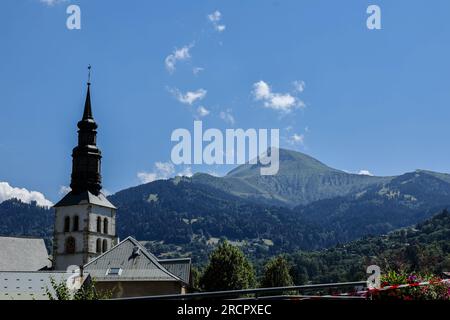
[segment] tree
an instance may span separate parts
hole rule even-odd
[[[53,294],[47,286],[46,290],[46,294],[49,300],[91,300],[110,299],[113,294],[110,292],[98,292],[95,288],[95,282],[93,279],[74,292],[71,291],[67,286],[65,281],[57,282],[54,278],[50,278],[51,285],[54,292]]]
[[[199,269],[193,266],[192,265],[191,272],[191,285],[195,291],[200,287],[199,282],[200,282],[201,272]]]
[[[270,259],[266,265],[265,265],[263,278],[261,282],[261,287],[278,287],[289,286],[293,285],[293,280],[290,274],[290,266],[287,260],[283,256],[280,256]]]
[[[200,285],[202,289],[207,291],[230,290],[236,290],[250,288],[256,285],[254,268],[252,266],[240,249],[230,244],[226,241],[222,241],[219,245],[211,254],[209,263],[206,268],[200,280]]]

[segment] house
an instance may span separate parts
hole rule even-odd
[[[90,279],[89,275],[85,273],[81,276],[75,273],[47,271],[21,272],[3,271],[0,274],[0,300],[50,300],[48,293],[53,297],[56,298],[55,291],[51,283],[52,278],[57,284],[64,282],[72,292],[73,292],[79,289],[85,284],[89,283]]]
[[[191,259],[174,259],[160,260],[147,251],[145,247],[132,237],[128,237],[117,245],[88,263],[84,267],[85,272],[89,273],[94,281],[96,290],[103,291],[110,291],[115,298],[171,294],[182,294],[186,292],[190,285],[191,265]]]
[[[51,262],[43,239],[15,237],[0,237],[0,271],[36,271],[49,269],[51,266]]]

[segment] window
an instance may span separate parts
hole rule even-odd
[[[97,217],[97,232],[101,233],[102,229],[102,222],[100,217]]]
[[[101,248],[102,250],[101,246],[102,246],[101,240],[99,237],[97,240],[96,247],[96,251],[97,253],[101,253]]]
[[[108,234],[108,219],[106,218],[104,218],[104,225],[103,232],[106,234]]]
[[[105,240],[104,238],[103,243],[102,249],[104,249],[101,251],[106,252],[108,249],[108,244],[106,238]]]
[[[68,217],[65,217],[64,222],[64,232],[69,232],[70,230],[70,217],[66,216]]]
[[[73,217],[73,231],[79,231],[79,218],[77,215]]]
[[[114,268],[109,268],[107,271],[106,275],[111,275],[120,276],[122,272],[122,269],[117,267],[112,267]]]
[[[71,237],[69,237],[66,239],[65,246],[65,252],[68,254],[74,254],[76,250],[76,247],[75,238]]]

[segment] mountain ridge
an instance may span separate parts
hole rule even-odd
[[[224,177],[216,177],[202,173],[190,177],[177,177],[165,180],[159,180],[122,190],[107,198],[118,207],[117,232],[120,237],[131,235],[140,240],[146,240],[153,252],[171,257],[190,255],[197,261],[205,260],[214,243],[224,237],[240,245],[248,253],[257,257],[301,250],[316,250],[370,235],[384,234],[398,228],[408,226],[428,218],[435,212],[450,206],[450,175],[426,170],[418,170],[393,177],[376,177],[351,174],[331,168],[309,156],[293,151],[280,151],[280,171],[278,176],[260,176],[258,167],[253,165],[240,166]],[[34,204],[25,204],[14,199],[0,203],[0,235],[31,235],[44,237],[51,243],[53,223],[53,211],[39,208]]]

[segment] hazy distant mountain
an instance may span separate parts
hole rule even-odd
[[[196,183],[206,184],[246,199],[268,204],[289,206],[304,205],[319,200],[332,198],[363,190],[370,186],[388,182],[392,177],[378,177],[346,173],[346,172],[331,168],[311,157],[302,153],[284,149],[280,149],[280,165],[279,172],[273,176],[260,176],[260,164],[250,165],[242,165],[231,171],[224,177],[215,177],[205,174],[195,174],[192,179]]]
[[[260,257],[300,249],[307,250],[328,247],[340,242],[346,242],[370,234],[382,234],[400,227],[409,226],[430,217],[434,213],[450,205],[450,175],[421,170],[394,177],[375,177],[352,174],[331,168],[305,154],[281,149],[280,154],[280,170],[276,176],[260,176],[259,165],[241,165],[223,177],[215,177],[205,174],[197,174],[191,178],[181,177],[156,181],[120,191],[108,198],[118,207],[117,232],[121,238],[131,235],[140,240],[147,240],[150,247],[157,254],[168,253],[173,256],[182,254],[190,255],[199,260],[205,260],[210,247],[223,236],[237,243],[250,255]],[[51,238],[53,219],[52,211],[11,199],[0,204],[0,235],[30,235]]]
[[[369,234],[381,234],[397,228],[414,224],[428,218],[435,212],[444,208],[450,207],[450,175],[421,170],[404,174],[380,185],[371,186],[364,190],[341,197],[317,201],[305,206],[300,206],[294,209],[303,218],[335,233],[341,241],[345,241]]]

